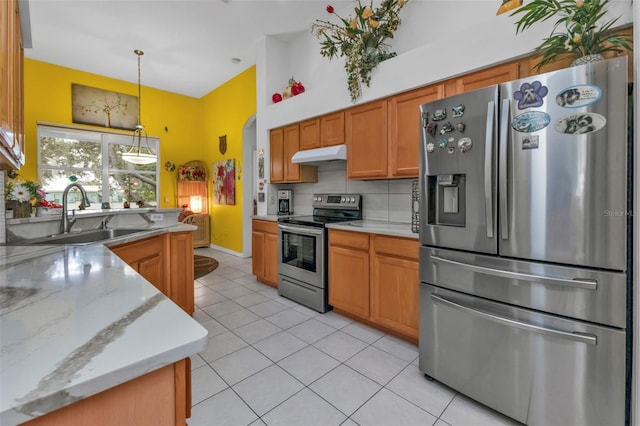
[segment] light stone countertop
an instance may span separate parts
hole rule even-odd
[[[108,249],[107,245],[118,244],[162,233],[195,229],[188,224],[161,229],[155,228],[143,233],[109,242],[78,246],[0,246],[0,413],[0,425],[14,425],[42,415],[187,357],[202,350],[206,343],[206,330]]]
[[[328,224],[326,228],[333,229],[338,229],[342,230],[378,234],[417,239],[419,238],[419,234],[412,232],[412,227],[411,223],[394,222],[370,220],[360,220],[356,221],[353,221]]]

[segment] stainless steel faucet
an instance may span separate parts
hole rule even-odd
[[[78,188],[80,190],[82,197],[82,205],[85,207],[89,207],[90,205],[85,189],[79,183],[75,182],[68,185],[64,190],[62,196],[63,209],[60,230],[60,232],[65,234],[69,232],[71,228],[76,221],[75,216],[75,209],[72,209],[72,216],[70,219],[68,216],[68,205],[67,196],[70,189],[74,187]]]

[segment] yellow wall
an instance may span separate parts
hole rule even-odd
[[[235,159],[236,169],[236,177],[235,206],[219,205],[214,202],[212,180],[209,180],[211,222],[211,243],[238,252],[242,252],[242,199],[244,178],[242,173],[237,173],[246,166],[242,164],[243,142],[242,135],[244,126],[251,116],[256,113],[256,79],[255,66],[252,66],[202,98],[202,105],[204,121],[202,142],[204,151],[204,158],[211,170],[213,163],[222,160]],[[219,138],[222,134],[227,136],[227,149],[224,155],[219,151]],[[246,190],[250,190],[249,184]]]
[[[237,172],[242,166],[242,131],[246,122],[256,111],[256,99],[255,67],[254,65],[200,99],[193,98],[143,86],[141,95],[142,121],[149,135],[160,137],[160,178],[159,207],[176,207],[176,172],[165,171],[164,163],[169,160],[178,165],[193,160],[205,161],[211,173],[214,162],[234,158],[236,162],[236,175],[243,176]],[[26,143],[25,148],[26,164],[20,169],[20,175],[28,179],[37,179],[37,121],[72,125],[71,83],[75,83],[137,96],[137,84],[122,81],[25,58],[24,68],[25,126]],[[211,220],[211,243],[233,251],[242,252],[242,207],[243,179],[236,179],[236,206],[217,205],[213,201],[213,195],[209,197]],[[227,134],[227,151],[223,156],[218,149],[218,137]],[[209,194],[214,195],[211,176],[209,180]],[[104,127],[82,126],[103,131]]]
[[[71,83],[75,83],[137,96],[137,84],[122,81],[29,59],[25,59],[24,65],[25,131],[26,144],[25,149],[26,164],[20,169],[20,175],[29,179],[37,179],[37,121],[72,125]],[[141,93],[141,113],[142,121],[149,135],[160,137],[160,180],[159,207],[176,207],[176,172],[167,172],[163,166],[166,161],[170,160],[177,164],[200,158],[203,152],[201,142],[202,116],[201,101],[193,98],[143,86]],[[104,127],[82,126],[103,131]]]

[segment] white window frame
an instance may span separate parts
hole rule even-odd
[[[56,167],[48,165],[43,165],[41,159],[41,144],[40,142],[42,137],[52,137],[73,139],[101,143],[102,166],[101,169],[93,169],[96,173],[101,175],[102,187],[101,192],[102,200],[110,200],[110,194],[109,175],[112,173],[131,173],[133,170],[121,169],[110,169],[108,158],[108,144],[131,145],[133,141],[133,132],[127,133],[110,130],[101,131],[71,126],[58,125],[47,123],[37,123],[37,148],[38,170],[38,180],[43,181],[42,173],[43,169],[50,170],[87,170],[73,167]],[[157,161],[157,167],[155,172],[141,172],[150,176],[155,173],[155,189],[156,205],[160,204],[160,156],[159,151],[160,141],[159,137],[149,136],[148,141],[149,147],[156,153]]]

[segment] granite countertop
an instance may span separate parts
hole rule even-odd
[[[411,223],[394,222],[370,220],[360,220],[356,221],[343,222],[326,225],[328,229],[337,229],[349,231],[362,232],[387,235],[401,237],[417,239],[419,238],[419,234],[412,232],[412,227]]]
[[[103,242],[80,246],[0,246],[0,390],[0,425],[11,425],[27,421],[187,357],[202,350],[206,343],[207,331],[181,309],[111,252]],[[121,243],[161,233],[194,229],[189,224],[152,230],[117,240]]]

